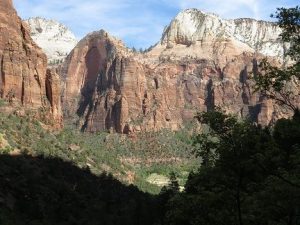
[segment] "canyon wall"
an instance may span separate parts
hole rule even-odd
[[[18,16],[14,8],[11,0],[1,0],[0,5],[0,97],[5,103],[5,107],[1,107],[1,111],[12,111],[17,109],[34,111],[38,116],[44,111],[49,120],[55,121],[56,126],[60,127],[62,124],[62,116],[60,107],[55,110],[50,106],[60,104],[60,97],[54,101],[50,104],[49,99],[53,97],[46,94],[46,88],[53,83],[47,79],[51,77],[46,75],[47,65],[47,57],[43,52],[34,42],[30,36],[29,28],[21,20]],[[57,94],[60,96],[60,90],[57,90]],[[59,85],[56,89],[61,87]]]
[[[65,118],[75,121],[81,130],[93,132],[104,130],[108,130],[125,133],[154,130],[166,128],[176,130],[183,126],[187,122],[192,120],[196,112],[209,110],[218,107],[227,112],[244,118],[248,118],[266,126],[279,118],[288,116],[291,112],[269,100],[265,99],[260,93],[254,93],[252,76],[257,73],[259,62],[267,56],[274,64],[281,66],[284,62],[283,57],[286,46],[281,42],[279,35],[281,31],[275,24],[251,19],[224,20],[213,14],[207,14],[194,9],[181,12],[170,24],[165,30],[159,43],[152,49],[146,53],[136,53],[126,47],[122,42],[111,36],[103,30],[89,34],[75,47],[66,60],[62,73],[65,83],[63,98],[63,106]],[[293,90],[299,90],[299,86],[293,86]]]

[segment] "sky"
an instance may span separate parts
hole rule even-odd
[[[20,17],[24,19],[37,16],[49,19],[54,19],[64,24],[72,30],[77,38],[80,39],[90,32],[102,29],[123,40],[128,47],[146,48],[154,44],[160,40],[163,30],[180,11],[189,8],[196,8],[206,12],[216,13],[223,18],[227,19],[231,19],[243,17],[267,20],[271,20],[270,15],[275,12],[277,7],[293,7],[299,4],[299,0],[14,0],[14,4]]]

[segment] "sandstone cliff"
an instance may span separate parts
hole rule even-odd
[[[196,9],[189,9],[183,11],[176,16],[165,30],[160,44],[163,48],[167,47],[169,49],[175,48],[179,45],[190,46],[196,48],[200,51],[197,56],[201,56],[201,52],[204,57],[214,57],[224,53],[228,56],[232,53],[234,55],[239,54],[245,51],[250,52],[263,54],[267,56],[283,57],[284,46],[279,36],[281,32],[281,29],[273,23],[264,21],[259,21],[252,19],[246,19],[226,20],[221,18],[214,14],[205,13]],[[227,51],[231,49],[231,53]]]
[[[78,115],[77,122],[81,129],[94,132],[101,130],[112,130],[125,133],[152,130],[158,130],[164,128],[177,129],[187,121],[191,120],[197,111],[204,111],[209,110],[217,106],[230,113],[236,114],[240,117],[248,117],[257,122],[266,125],[279,118],[289,115],[287,110],[262,97],[259,93],[253,93],[253,81],[248,79],[258,71],[258,62],[266,56],[280,67],[285,47],[279,37],[280,29],[272,23],[248,19],[224,20],[212,14],[205,14],[200,11],[193,9],[181,12],[166,29],[160,42],[150,51],[144,54],[136,54],[126,48],[121,42],[102,31],[87,35],[75,48],[67,58],[62,74],[65,80],[63,103],[66,118],[76,119],[74,115]],[[299,86],[292,86],[299,94]]]
[[[16,13],[11,0],[1,0],[0,5],[0,98],[7,102],[6,107],[0,109],[3,110],[9,111],[19,109],[17,108],[35,111],[38,117],[43,111],[46,111],[46,116],[51,118],[52,120],[61,122],[61,116],[60,109],[49,114],[48,111],[52,111],[49,99],[53,97],[46,94],[46,87],[51,83],[46,75],[47,63],[47,57],[37,45],[31,39],[29,30],[25,23],[23,23]],[[60,101],[60,97],[51,102],[52,105],[58,105]],[[58,90],[58,95],[60,95],[60,91]]]
[[[124,132],[129,113],[128,100],[132,107],[138,108],[139,101],[135,101],[135,95],[129,93],[133,92],[137,93],[136,86],[126,86],[127,82],[131,77],[138,83],[139,75],[139,65],[134,61],[127,57],[128,52],[123,43],[110,36],[105,31],[98,31],[90,34],[78,43],[66,60],[63,70],[65,81],[65,86],[63,96],[63,106],[66,118],[71,117],[77,114],[81,119],[81,127],[83,130],[94,131],[108,129],[114,129],[120,132]],[[133,62],[132,69],[130,66]],[[127,95],[124,94],[124,89]]]

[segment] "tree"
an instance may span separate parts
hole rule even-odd
[[[169,210],[166,214],[168,224],[237,224],[241,225],[252,224],[296,225],[299,218],[300,200],[300,121],[300,113],[296,114],[292,119],[282,119],[276,123],[273,131],[269,128],[265,128],[247,121],[240,121],[231,116],[215,111],[199,114],[197,119],[210,127],[210,136],[207,140],[199,139],[205,147],[213,146],[215,156],[209,165],[202,165],[198,172],[190,175],[183,194],[178,194],[169,199]],[[199,155],[207,154],[207,148],[199,149]]]
[[[291,74],[297,76],[299,79],[299,75],[300,49],[300,7],[296,6],[295,8],[279,8],[275,15],[270,15],[273,17],[277,19],[277,23],[283,30],[281,34],[282,40],[289,43],[290,47],[287,52],[287,55],[291,57],[291,59],[295,61],[295,69],[297,69],[296,74]]]
[[[256,154],[260,150],[259,146],[264,136],[265,131],[247,121],[243,122],[239,122],[236,118],[224,114],[218,111],[212,111],[210,112],[198,114],[197,119],[202,123],[209,125],[209,135],[198,135],[194,142],[200,141],[197,155],[203,157],[203,164],[199,171],[195,174],[191,174],[186,185],[185,195],[178,195],[171,199],[170,203],[175,208],[168,213],[167,218],[170,224],[181,224],[177,222],[182,220],[186,224],[248,224],[252,220],[249,216],[249,206],[244,203],[247,198],[248,194],[254,192],[257,186],[253,183],[260,183],[262,179],[260,175],[261,170],[254,162]]]
[[[265,58],[260,64],[260,72],[255,76],[256,84],[256,91],[261,91],[267,98],[274,99],[278,103],[287,107],[294,111],[297,109],[297,102],[299,102],[300,95],[299,91],[297,93],[297,89],[299,90],[300,68],[300,7],[296,6],[298,7],[285,9],[286,8],[279,8],[276,14],[271,16],[278,20],[278,24],[281,29],[282,27],[282,32],[280,36],[284,44],[289,46],[287,50],[284,55],[291,62],[281,68],[273,65]],[[296,92],[291,91],[293,84]]]
[[[158,210],[161,214],[160,213],[159,218],[162,218],[161,224],[163,225],[164,224],[164,220],[163,219],[165,215],[173,206],[172,204],[169,204],[170,199],[174,198],[174,196],[178,195],[180,190],[178,181],[175,173],[171,171],[170,176],[170,181],[168,185],[163,187],[158,197],[160,205],[159,203],[159,205],[160,209]]]
[[[268,214],[274,214],[274,218],[278,220],[286,220],[281,222],[283,224],[298,224],[300,217],[300,150],[300,115],[299,111],[296,111],[292,119],[281,119],[275,124],[273,133],[272,134],[275,145],[267,150],[265,154],[266,157],[262,163],[266,172],[269,174],[268,181],[270,185],[266,185],[263,193],[271,199],[273,207],[268,207]]]
[[[173,172],[171,172],[170,175],[170,183],[168,187],[174,194],[179,192],[180,188],[179,189],[179,184],[175,173]]]
[[[200,158],[202,162],[201,161],[201,166],[205,167],[209,167],[213,166],[216,159],[215,149],[217,148],[217,144],[218,144],[216,140],[212,140],[212,137],[204,132],[193,137],[193,144],[195,148],[195,152],[196,156]]]
[[[133,54],[134,53],[138,52],[137,51],[135,47],[132,47]]]
[[[282,37],[283,41],[291,43],[287,55],[294,62],[286,67],[278,68],[273,66],[266,60],[262,61],[260,73],[257,78],[257,91],[263,92],[266,97],[273,99],[294,111],[294,118],[278,120],[273,127],[263,128],[259,125],[246,121],[241,121],[234,117],[217,110],[199,114],[195,117],[203,124],[207,124],[210,132],[198,135],[193,139],[196,146],[196,155],[202,158],[202,165],[198,172],[190,174],[184,193],[177,194],[168,201],[169,209],[166,213],[166,223],[172,225],[189,224],[232,225],[264,224],[283,225],[298,225],[300,221],[300,113],[296,104],[299,99],[299,92],[295,94],[288,90],[289,83],[297,84],[299,76],[300,37],[299,28],[300,9],[297,7],[292,9],[279,9],[275,17],[283,30]]]

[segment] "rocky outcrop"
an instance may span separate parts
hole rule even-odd
[[[253,81],[249,78],[257,73],[259,63],[267,54],[273,62],[280,66],[283,61],[282,56],[284,47],[279,38],[280,29],[271,23],[247,19],[231,20],[223,20],[213,14],[206,14],[196,10],[186,10],[178,15],[164,32],[161,42],[150,51],[144,54],[137,54],[129,50],[119,41],[103,31],[91,33],[81,40],[68,57],[62,72],[65,82],[63,104],[65,118],[75,120],[82,130],[94,132],[102,130],[110,130],[125,133],[153,130],[165,128],[176,130],[192,119],[196,112],[209,110],[218,107],[240,117],[248,117],[254,121],[266,125],[290,113],[272,101],[264,99],[261,93],[253,93]]]
[[[61,127],[63,123],[62,107],[61,102],[61,80],[55,69],[47,69],[46,76],[46,95],[51,107],[51,111],[53,116],[54,116],[54,123],[55,127]]]
[[[183,11],[177,15],[166,29],[161,40],[161,45],[170,49],[177,45],[182,45],[189,46],[193,45],[203,51],[206,57],[210,56],[214,57],[223,51],[231,48],[230,52],[226,51],[223,53],[227,53],[239,54],[245,51],[259,53],[269,56],[283,57],[284,48],[283,44],[279,36],[282,30],[274,23],[263,21],[259,21],[252,19],[246,19],[226,20],[221,18],[214,14],[206,13],[196,9],[189,9]]]
[[[81,118],[80,125],[83,130],[94,131],[109,129],[113,129],[119,132],[124,132],[127,128],[127,123],[129,119],[129,114],[142,107],[142,96],[140,96],[139,85],[144,83],[144,72],[141,65],[129,57],[129,51],[124,47],[123,43],[110,36],[105,31],[101,31],[90,34],[79,42],[68,57],[63,71],[65,79],[63,106],[66,118],[70,118],[77,114]]]
[[[39,115],[43,111],[47,110],[50,106],[48,97],[46,93],[46,86],[49,82],[46,76],[47,62],[47,57],[37,45],[33,41],[30,36],[29,30],[26,24],[21,21],[13,7],[12,0],[1,0],[0,5],[0,98],[7,102],[6,107],[0,110],[14,110],[19,108],[34,111]],[[59,111],[53,111],[54,114],[50,113],[52,120],[62,116],[59,115]],[[54,104],[59,104],[60,100],[56,99],[56,103],[52,102]]]
[[[39,47],[41,47],[46,54],[48,58],[48,63],[51,65],[57,64],[62,62],[75,46],[77,43],[75,36],[66,26],[54,20],[50,20],[38,17],[34,18],[23,21],[28,24],[30,28],[30,34],[33,40],[37,43]]]

